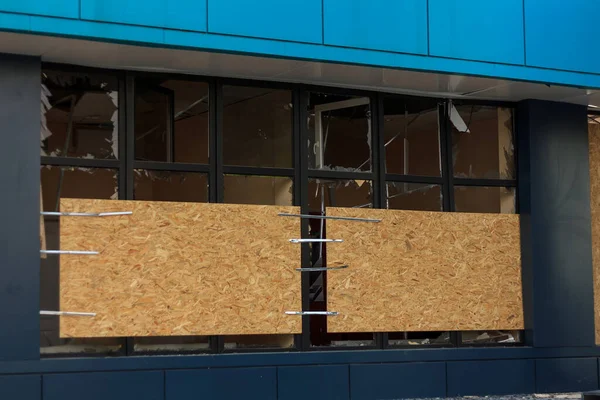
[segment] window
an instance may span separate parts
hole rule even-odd
[[[300,86],[209,78],[175,77],[159,74],[113,72],[47,66],[42,73],[41,179],[44,211],[58,211],[63,197],[300,206],[303,214],[325,215],[329,207],[352,207],[441,212],[518,213],[513,110],[506,106],[334,89],[308,90]],[[303,316],[303,335],[255,335],[61,339],[58,335],[58,317],[44,316],[41,320],[41,352],[44,356],[72,354],[125,355],[281,350],[344,349],[429,346],[472,346],[521,342],[520,332],[367,332],[346,334],[328,333],[326,315]],[[59,310],[59,257],[51,256],[42,260],[40,309]],[[303,310],[327,311],[327,271],[303,272]],[[327,267],[327,244],[315,243],[303,248],[303,266]],[[312,238],[327,238],[327,220],[313,218],[303,220],[304,232]],[[60,248],[58,217],[45,217],[45,231],[48,248]]]

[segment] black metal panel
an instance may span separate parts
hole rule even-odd
[[[337,365],[335,366],[310,366],[288,367],[279,367],[277,375],[278,400],[350,400],[349,385],[349,367],[346,365]]]
[[[7,400],[41,400],[41,375],[19,375],[17,376],[0,376],[0,399]]]
[[[568,358],[566,359],[550,359],[536,360],[536,393],[542,393],[575,392],[598,389],[598,367],[596,358]]]
[[[167,371],[165,381],[166,391],[165,400],[187,400],[210,399],[229,400],[250,399],[277,400],[277,375],[276,368],[247,368],[233,369],[213,369],[178,371]]]
[[[41,66],[39,58],[0,55],[0,125],[2,133],[3,154],[0,167],[0,186],[2,190],[0,205],[2,224],[0,231],[0,329],[0,360],[22,360],[39,358],[39,340],[40,318],[39,314],[40,258],[39,226],[40,210],[39,197],[40,183],[40,112]]]
[[[586,106],[531,100],[519,104],[519,179],[523,261],[523,284],[526,327],[531,334],[526,335],[527,344],[539,347],[594,346],[594,319],[589,170],[588,151],[588,132]]]
[[[362,365],[350,365],[350,387],[351,399],[356,400],[396,399],[407,398],[430,398],[446,396],[446,368],[445,363],[414,363],[408,364]]]
[[[491,361],[447,362],[447,396],[451,397],[481,395],[493,395],[522,394],[535,393],[535,360],[499,360]]]

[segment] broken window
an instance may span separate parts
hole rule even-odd
[[[392,347],[422,346],[427,345],[433,345],[446,346],[451,344],[450,332],[393,332],[388,334],[388,345]]]
[[[386,96],[384,100],[384,118],[383,123],[386,173],[391,174],[428,176],[441,177],[441,171],[439,117],[438,100],[403,96]]]
[[[313,169],[357,172],[371,171],[371,153],[372,131],[370,101],[368,97],[337,96],[320,93],[311,93],[308,113],[309,139],[309,168]]]
[[[227,335],[223,337],[224,343],[224,351],[234,351],[238,349],[253,349],[276,348],[287,349],[295,347],[294,336],[286,334],[273,334],[269,335]]]
[[[473,186],[454,186],[455,207],[457,212],[488,213],[497,213],[516,214],[516,187],[495,187]]]
[[[286,177],[276,177],[252,175],[224,175],[224,202],[232,204],[251,204],[274,205],[289,206],[293,205],[293,179]]]
[[[135,79],[135,159],[141,161],[148,161],[207,164],[209,155],[208,150],[208,133],[209,105],[208,84],[203,82],[162,79]]]
[[[443,211],[441,185],[432,184],[397,182],[388,182],[386,186],[387,203],[385,208],[389,209],[408,210],[431,211]]]
[[[222,125],[223,145],[223,159],[225,165],[292,168],[292,92],[288,90],[282,90],[267,88],[235,86],[223,86],[223,121]]]
[[[513,344],[522,342],[522,331],[463,331],[461,334],[461,343],[464,345],[482,345],[494,343],[499,344]]]
[[[50,166],[41,166],[41,185],[44,211],[60,211],[60,198],[83,198],[116,199],[118,194],[117,187],[117,171],[112,169]],[[124,348],[124,338],[61,338],[59,334],[59,316],[40,316],[40,353],[45,356],[63,354],[104,354],[118,352]],[[41,259],[40,280],[40,310],[60,311],[59,297],[60,273],[59,256],[49,256]],[[60,249],[60,218],[53,216],[44,216],[44,226],[47,249]]]
[[[208,202],[208,174],[191,172],[159,171],[136,169],[134,172],[134,199],[139,200],[166,201],[197,202]]]
[[[134,339],[134,352],[139,353],[178,352],[192,352],[205,351],[210,348],[209,336],[170,336],[168,337],[138,337]]]
[[[63,72],[45,69],[42,73],[42,86],[41,90],[42,110],[41,155],[53,157],[68,157],[98,159],[118,159],[118,141],[119,133],[118,129],[119,107],[118,81],[115,76],[99,73],[89,73]]]
[[[460,178],[509,179],[515,179],[516,175],[513,136],[513,113],[511,108],[470,105],[454,105],[450,103],[450,117],[452,129],[452,155],[454,176]]]

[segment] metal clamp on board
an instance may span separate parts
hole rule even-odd
[[[70,212],[41,212],[41,216],[63,216],[86,217],[102,217],[113,216],[132,215],[133,211],[124,211],[120,212],[108,212],[92,213]]]
[[[97,251],[81,251],[61,250],[40,250],[40,253],[45,254],[59,255],[61,254],[82,255],[97,255],[100,253]]]
[[[300,268],[296,268],[296,271],[305,272],[330,271],[328,270],[339,270],[348,268],[348,265],[341,265],[343,266],[325,267],[320,267]]]
[[[40,311],[40,315],[64,316],[76,316],[95,317],[97,313],[79,312],[57,311],[56,311]]]
[[[369,222],[376,223],[381,222],[381,219],[375,219],[363,218],[353,217],[331,216],[318,215],[302,214],[297,214],[279,213],[278,216],[291,217],[297,217],[305,219],[321,219],[354,221],[361,222]]]
[[[332,316],[336,316],[340,313],[333,311],[285,311],[285,314],[290,315],[319,315]]]
[[[292,243],[340,243],[344,241],[341,239],[318,239],[314,238],[312,239],[290,239],[288,240]]]

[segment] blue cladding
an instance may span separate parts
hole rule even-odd
[[[500,360],[498,361],[486,361],[452,362],[447,363],[447,396],[452,397],[482,395],[493,395],[522,394],[535,393],[535,360]]]
[[[525,0],[525,15],[527,64],[533,66],[596,73],[600,73],[600,55],[593,47],[597,41],[597,33],[598,15],[600,15],[600,2],[596,0]]]
[[[53,374],[43,376],[43,400],[130,400],[134,399],[153,400],[164,400],[164,376],[162,371],[139,371],[137,372],[109,372],[87,373]]]
[[[536,360],[536,392],[541,393],[574,392],[593,390],[598,389],[598,370],[596,358],[568,358],[564,359],[542,359]]]
[[[206,0],[146,0],[142,1],[136,0],[81,0],[81,18],[86,20],[118,23],[176,29],[198,31],[206,31],[207,22],[206,7]]]
[[[315,43],[322,43],[322,7],[321,0],[262,0],[258,1],[244,0],[208,0],[208,28],[209,32],[215,33],[291,41]]]
[[[375,400],[409,398],[440,397],[446,397],[446,369],[444,363],[411,363],[407,364],[350,365],[350,391],[352,400]]]
[[[277,373],[276,368],[272,368],[206,369],[202,370],[166,371],[166,400],[235,400],[244,399],[277,400]]]
[[[349,385],[349,367],[346,365],[338,365],[336,366],[312,366],[282,367],[278,368],[278,400],[350,400]]]
[[[41,400],[41,375],[14,375],[12,376],[0,376],[0,399],[5,400]]]
[[[42,15],[69,18],[79,18],[79,0],[48,0],[44,1],[38,0],[0,0],[0,11],[2,11],[37,15]]]
[[[511,64],[524,64],[525,60],[523,20],[523,0],[429,0],[429,44],[430,55],[444,57]]]
[[[324,14],[324,43],[332,45],[418,54],[427,54],[427,0],[323,0]]]

